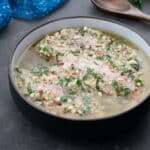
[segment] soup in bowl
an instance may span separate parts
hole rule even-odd
[[[52,115],[70,119],[83,120],[109,118],[109,117],[116,116],[134,108],[144,101],[150,94],[150,81],[149,77],[150,67],[149,68],[150,62],[149,45],[138,35],[134,32],[124,27],[111,22],[106,21],[93,18],[82,18],[67,18],[43,25],[27,35],[19,44],[16,49],[11,60],[11,78],[16,89],[21,96],[32,105],[39,109]]]

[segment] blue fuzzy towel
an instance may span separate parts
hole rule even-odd
[[[63,4],[66,0],[0,0],[0,29],[2,29],[7,26],[11,18],[11,17],[27,19],[29,20],[39,18],[44,16],[48,14]]]

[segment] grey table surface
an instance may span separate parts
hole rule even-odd
[[[63,17],[74,16],[93,16],[107,18],[123,23],[131,27],[136,31],[140,33],[145,39],[150,42],[150,24],[131,19],[120,17],[100,11],[93,6],[90,0],[69,0],[65,5],[51,14],[41,19],[36,20],[32,21],[28,21],[13,19],[9,25],[6,29],[0,32],[0,150],[85,150],[96,150],[100,149],[105,150],[150,150],[150,109],[147,110],[143,117],[139,126],[133,132],[129,133],[122,133],[114,138],[107,138],[104,140],[99,139],[95,140],[84,139],[80,138],[80,140],[74,139],[70,136],[64,135],[65,136],[60,136],[56,134],[52,134],[41,128],[37,125],[28,120],[19,110],[14,103],[11,96],[8,83],[8,76],[7,78],[8,70],[8,60],[12,50],[18,40],[26,33],[35,27],[50,20]],[[150,0],[144,0],[144,12],[150,13]]]

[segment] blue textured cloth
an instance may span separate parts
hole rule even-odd
[[[10,21],[12,13],[10,6],[8,3],[8,0],[0,0],[0,29],[2,29],[7,26]]]
[[[20,18],[29,19],[33,19],[42,17],[53,11],[55,9],[63,4],[65,0],[10,0],[10,5],[12,6],[13,12],[13,17]]]
[[[4,28],[9,22],[11,18],[12,17],[26,19],[30,20],[33,19],[39,18],[44,16],[48,14],[54,10],[62,5],[66,0],[9,0],[9,3],[8,0],[0,0],[0,29]]]

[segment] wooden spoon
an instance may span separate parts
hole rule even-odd
[[[93,4],[97,6],[99,8],[106,11],[113,13],[124,15],[131,17],[133,17],[140,20],[146,21],[150,21],[150,15],[144,13],[137,8],[132,5],[132,4],[127,1],[129,0],[91,0]]]

